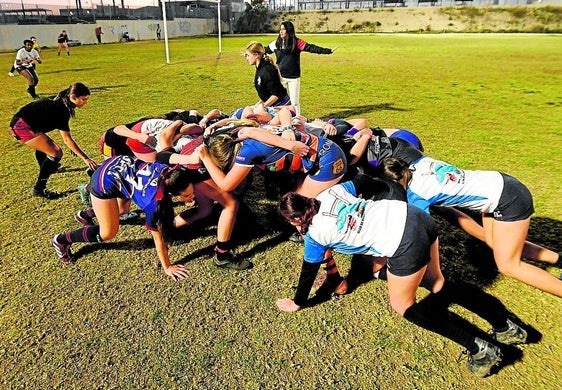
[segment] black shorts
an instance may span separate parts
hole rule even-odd
[[[387,264],[388,270],[392,275],[399,276],[406,276],[411,275],[418,271],[429,263],[430,259],[430,249],[432,245],[438,237],[437,227],[431,216],[414,206],[408,205],[406,223],[402,239],[398,248],[393,256],[388,258]]]
[[[504,187],[497,207],[492,214],[493,218],[499,221],[507,222],[511,222],[528,219],[534,212],[534,209],[532,196],[528,188],[517,179],[509,175],[501,173],[504,181]]]

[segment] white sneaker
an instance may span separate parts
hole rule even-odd
[[[14,77],[15,76],[14,73],[10,72],[7,74],[11,77]]]

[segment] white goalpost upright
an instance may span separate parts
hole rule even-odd
[[[221,17],[221,0],[203,0],[201,1],[217,4],[217,19],[218,41],[218,53],[221,54],[222,52],[222,40]],[[162,11],[164,31],[165,54],[166,58],[166,64],[170,64],[169,50],[168,37],[167,23],[166,8],[165,3],[166,5],[166,0],[162,0],[161,5],[162,3]]]

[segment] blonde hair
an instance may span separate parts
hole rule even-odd
[[[265,54],[265,47],[260,42],[254,41],[252,41],[247,45],[246,50],[253,54],[261,55],[260,56],[260,58],[263,58]]]
[[[230,169],[234,163],[235,158],[241,146],[241,143],[236,141],[232,135],[228,134],[219,134],[214,136],[208,147],[208,151],[212,160],[221,170],[226,171]]]

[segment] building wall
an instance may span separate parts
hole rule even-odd
[[[124,32],[128,32],[129,37],[139,40],[151,40],[156,38],[156,30],[159,23],[162,30],[162,40],[164,36],[164,28],[163,21],[155,20],[102,20],[95,24],[49,25],[0,25],[0,51],[11,51],[19,49],[23,44],[23,40],[33,36],[37,37],[40,46],[57,47],[57,37],[63,29],[67,31],[70,39],[79,41],[83,44],[93,44],[97,43],[94,29],[99,25],[103,29],[102,42],[108,43],[119,42]],[[177,18],[167,22],[168,38],[213,34],[217,33],[216,19],[185,19]],[[227,31],[228,26],[222,22],[222,30]]]

